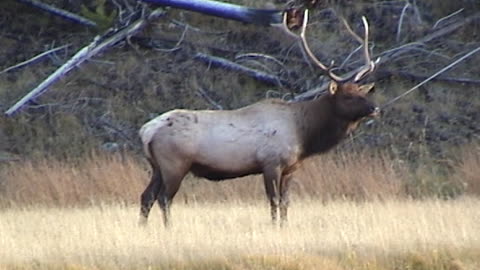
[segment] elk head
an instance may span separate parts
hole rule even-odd
[[[359,85],[359,81],[363,79],[374,70],[380,59],[379,58],[375,61],[371,60],[368,46],[369,26],[366,18],[362,15],[362,21],[364,26],[365,32],[363,39],[356,34],[347,23],[345,19],[341,19],[349,33],[358,41],[362,44],[365,62],[364,65],[342,76],[337,75],[333,71],[333,62],[328,66],[322,63],[313,53],[310,48],[306,39],[306,29],[308,21],[308,16],[309,12],[307,8],[302,15],[298,10],[289,10],[283,14],[283,28],[291,35],[298,39],[302,47],[306,54],[314,64],[324,71],[331,80],[329,87],[329,93],[340,101],[344,101],[340,107],[349,107],[345,104],[352,104],[351,110],[355,111],[353,104],[357,104],[360,108],[363,101],[368,102],[365,98],[366,94],[374,87],[374,83],[363,85]],[[289,29],[299,26],[301,22],[301,27],[300,36],[294,33]],[[379,109],[375,107],[371,113],[377,114]],[[358,111],[358,114],[366,113]],[[360,99],[362,102],[358,102]]]
[[[365,96],[374,88],[374,83],[360,85],[353,83],[345,83],[339,85],[337,82],[333,81],[329,85],[329,92],[328,94],[332,100],[333,107],[336,115],[346,120],[353,121],[357,121],[365,117],[371,117],[379,115],[379,108]]]

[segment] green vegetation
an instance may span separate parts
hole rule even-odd
[[[89,8],[84,5],[81,6],[81,14],[85,17],[95,22],[100,30],[103,31],[113,26],[114,21],[117,16],[117,11],[115,10],[107,14],[106,7],[107,0],[96,0],[94,4],[95,4],[95,10],[91,11]]]

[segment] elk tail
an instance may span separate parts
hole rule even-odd
[[[153,141],[149,141],[145,148],[147,159],[151,165],[154,170],[156,170],[160,171],[160,167],[155,156],[153,149]]]
[[[153,139],[153,138],[158,127],[158,120],[157,122],[155,118],[154,120],[150,121],[143,125],[139,131],[139,135],[141,139],[143,147],[144,152],[148,159],[152,159],[152,153],[150,144],[152,143]]]

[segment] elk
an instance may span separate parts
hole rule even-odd
[[[365,36],[364,41],[348,28],[363,44],[366,64],[348,76],[344,77],[334,74],[331,68],[324,65],[315,57],[308,46],[305,36],[308,12],[305,11],[299,41],[309,58],[331,78],[328,93],[316,99],[297,102],[288,102],[277,99],[267,99],[236,110],[189,110],[177,109],[164,113],[143,125],[139,131],[145,154],[152,168],[151,180],[141,196],[140,224],[145,224],[153,203],[157,201],[163,213],[164,224],[168,227],[171,202],[186,174],[190,172],[197,176],[216,181],[235,178],[255,174],[263,174],[264,186],[271,208],[272,222],[276,222],[279,211],[282,224],[287,218],[288,192],[293,173],[305,158],[325,152],[335,146],[349,133],[356,128],[359,122],[366,117],[377,115],[380,111],[373,102],[367,99],[367,94],[373,87],[373,83],[361,85],[357,83],[374,69],[375,62],[370,60],[368,48],[368,23],[364,17]]]

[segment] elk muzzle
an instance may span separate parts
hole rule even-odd
[[[379,117],[381,112],[380,108],[376,106],[372,106],[371,113],[367,116],[370,117]]]

